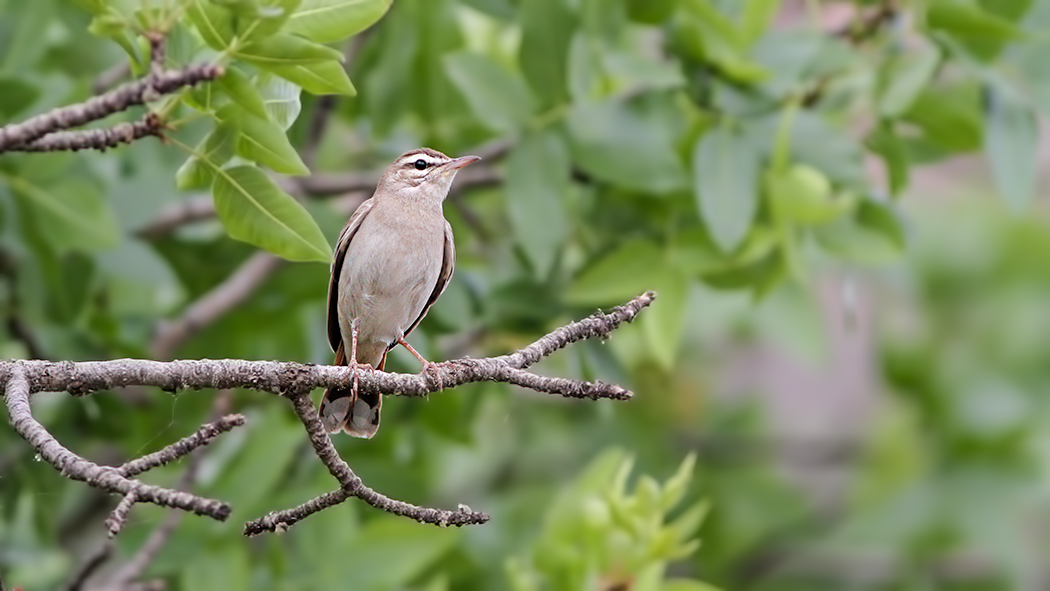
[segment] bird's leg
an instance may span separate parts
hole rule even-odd
[[[397,342],[404,347],[424,365],[424,372],[433,372],[439,390],[443,390],[443,385],[438,368],[438,364],[427,360],[414,349],[403,337],[399,337]]]
[[[357,347],[358,343],[357,324],[357,318],[351,321],[351,355],[348,363],[353,369],[353,374],[352,389],[353,399],[356,400],[357,398],[359,382],[359,378],[357,372],[358,365],[357,360]]]

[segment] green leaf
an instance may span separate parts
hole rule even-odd
[[[869,149],[881,157],[886,171],[888,184],[891,195],[896,196],[908,185],[909,179],[910,161],[905,144],[897,134],[892,124],[888,122],[883,122],[876,126],[865,140]]]
[[[840,125],[823,115],[806,110],[802,110],[795,116],[791,130],[791,138],[790,153],[793,160],[810,165],[819,170],[834,183],[860,191],[868,190],[869,181],[864,164],[864,153],[861,145],[853,136],[843,130]]]
[[[663,266],[647,289],[655,289],[660,296],[647,313],[639,320],[647,339],[649,355],[668,373],[674,368],[684,329],[689,282],[680,269],[667,266]],[[649,262],[655,266],[659,261],[654,260]]]
[[[700,137],[693,153],[693,174],[694,192],[700,213],[716,244],[726,252],[731,252],[739,245],[748,233],[758,208],[758,181],[762,154],[740,133],[726,125],[714,128]]]
[[[0,54],[2,61],[0,72],[11,73],[20,73],[33,70],[50,45],[45,40],[47,30],[57,19],[54,0],[36,0],[32,2],[14,2],[0,9],[6,19],[11,19],[17,26],[7,28],[0,37]]]
[[[195,150],[196,154],[191,155],[176,173],[176,187],[182,190],[202,189],[209,186],[214,180],[216,170],[228,161],[234,155],[234,148],[239,132],[238,128],[231,123],[220,122],[198,145]]]
[[[978,88],[968,80],[955,84],[940,85],[924,89],[901,118],[920,128],[928,140],[952,152],[965,152],[978,149],[982,144],[982,135],[980,105]]]
[[[194,0],[188,8],[187,15],[196,28],[207,45],[218,51],[224,50],[229,46],[235,35],[232,18],[229,11],[206,0]]]
[[[776,219],[793,224],[818,225],[829,222],[846,213],[855,205],[854,200],[847,197],[835,197],[828,179],[819,171],[807,165],[796,164],[783,171],[769,169],[764,176],[764,189]]]
[[[284,67],[310,64],[334,60],[341,63],[344,58],[342,53],[334,49],[293,35],[280,34],[247,43],[235,52],[235,56],[250,62],[258,66],[272,71],[272,67]]]
[[[752,61],[747,52],[749,47],[743,34],[727,16],[723,14],[707,0],[691,0],[682,4],[683,9],[676,14],[671,31],[671,44],[694,60],[712,65],[734,80],[739,82],[752,83],[763,79],[768,75],[764,69]]]
[[[302,106],[300,97],[302,89],[298,85],[280,77],[263,72],[256,77],[255,84],[263,100],[268,118],[272,119],[282,130],[287,131],[301,114]]]
[[[237,68],[230,66],[222,77],[218,79],[217,83],[236,104],[257,117],[265,118],[269,116],[261,96],[248,77]]]
[[[917,52],[897,55],[888,60],[880,70],[877,94],[877,103],[880,114],[885,117],[897,117],[908,109],[932,78],[940,62],[940,53],[936,48],[928,47]]]
[[[445,56],[444,63],[447,74],[480,120],[492,130],[507,133],[520,129],[528,123],[535,108],[534,102],[528,87],[522,78],[502,67],[484,55],[470,52],[458,52]]]
[[[1020,37],[1023,33],[1012,22],[995,14],[983,10],[978,6],[956,0],[935,0],[929,8],[926,15],[926,24],[932,29],[945,31],[956,37],[964,39],[970,38],[982,40],[1008,40]]]
[[[0,94],[0,122],[11,119],[33,104],[40,95],[40,89],[20,76],[8,75],[0,75],[0,86],[3,90]]]
[[[240,132],[235,143],[235,153],[240,156],[266,166],[277,172],[293,175],[309,175],[309,171],[279,125],[268,119],[263,119],[244,111],[239,110],[235,105],[230,105],[218,111],[217,116],[220,120],[233,126]]]
[[[686,456],[674,474],[665,482],[660,499],[660,504],[661,508],[664,512],[668,512],[675,508],[683,499],[691,481],[696,463],[696,453],[694,452]],[[695,529],[692,531],[682,532],[688,534],[692,534]]]
[[[42,187],[19,177],[7,177],[8,182],[13,192],[29,210],[41,234],[59,251],[73,250],[89,252],[110,248],[119,243],[120,233],[111,209],[97,188],[86,182],[74,180],[60,180],[52,186]]]
[[[335,94],[347,96],[356,96],[356,90],[348,77],[344,68],[339,61],[331,60],[291,66],[271,66],[267,68],[270,72],[298,85],[308,92],[315,95],[328,95]]]
[[[565,207],[566,195],[570,185],[570,160],[562,138],[555,130],[549,129],[527,133],[510,152],[507,165],[506,192],[510,220],[517,241],[532,264],[536,277],[542,281],[548,276],[569,229]]]
[[[316,261],[328,263],[331,259],[330,246],[314,220],[301,204],[289,195],[280,190],[274,182],[259,169],[251,166],[241,166],[217,171],[213,189],[217,213],[231,237],[258,246],[292,261]]]
[[[390,7],[392,0],[304,0],[285,27],[286,31],[299,34],[316,42],[325,43],[342,40],[356,34],[372,25],[384,15]]]
[[[525,78],[543,108],[567,101],[567,62],[570,43],[577,24],[576,16],[564,0],[530,0],[519,4],[519,20],[522,32],[518,59]]]
[[[765,34],[780,8],[781,0],[746,0],[741,20],[739,35],[743,44],[748,47],[755,42]]]
[[[718,587],[700,581],[685,579],[666,579],[662,585],[659,591],[721,591]]]
[[[627,5],[627,14],[630,19],[640,23],[649,24],[660,24],[667,20],[673,12],[677,4],[678,0],[628,0]]]
[[[814,229],[814,235],[821,246],[828,251],[848,260],[869,263],[881,263],[898,258],[905,247],[905,234],[899,218],[888,204],[867,199],[862,201],[854,215],[841,218],[831,223]]]
[[[1007,201],[1018,211],[1028,208],[1034,196],[1037,173],[1037,160],[1039,143],[1037,115],[1011,89],[991,85],[986,92],[986,115],[985,150],[990,161],[994,179]]]
[[[571,109],[568,119],[573,160],[591,176],[626,188],[648,193],[666,193],[685,189],[688,185],[686,174],[673,145],[673,138],[668,130],[654,124],[619,101],[608,100],[600,103],[576,103]]]
[[[598,306],[622,302],[652,288],[659,281],[664,253],[651,241],[640,239],[633,239],[625,242],[617,249],[606,255],[583,271],[573,282],[565,294],[565,299],[569,304],[584,306]]]

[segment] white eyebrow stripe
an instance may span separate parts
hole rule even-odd
[[[444,161],[424,153],[415,154],[403,157],[398,162],[399,165],[407,165],[415,162],[418,160],[424,160],[429,166],[434,166],[442,164]]]

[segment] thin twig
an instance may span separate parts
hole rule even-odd
[[[53,132],[29,143],[12,147],[9,151],[35,152],[74,151],[89,149],[105,150],[124,144],[129,144],[136,140],[149,136],[161,137],[163,126],[157,114],[149,113],[141,120],[131,123],[121,123],[109,128],[100,129]]]
[[[204,424],[193,434],[173,443],[158,451],[127,462],[117,469],[124,476],[130,478],[154,468],[168,464],[188,454],[199,447],[205,446],[221,434],[229,431],[238,426],[244,425],[246,421],[245,416],[238,414],[225,416],[215,421]]]
[[[131,74],[130,63],[127,61],[122,61],[104,71],[96,77],[92,84],[92,92],[97,95],[106,92],[122,80]]]
[[[134,106],[143,104],[156,95],[167,94],[183,87],[218,78],[223,72],[222,66],[215,64],[199,64],[130,82],[104,94],[93,97],[83,102],[54,109],[46,113],[32,117],[22,122],[0,127],[0,153],[8,151],[18,146],[32,142],[50,133],[75,127],[101,119]]]
[[[481,524],[490,520],[487,514],[463,509],[453,511],[425,508],[389,498],[366,486],[339,455],[322,425],[308,393],[304,392],[292,398],[296,413],[306,429],[315,452],[341,486],[338,490],[325,494],[295,508],[269,514],[246,524],[243,535],[252,536],[267,532],[283,531],[304,518],[323,509],[336,505],[352,497],[357,497],[374,507],[393,514],[411,518],[421,523],[431,523],[442,527]]]
[[[141,576],[171,538],[185,514],[181,512],[169,512],[159,527],[154,530],[132,558],[114,573],[108,583],[110,587],[126,589],[131,582]],[[203,452],[190,456],[186,468],[175,487],[177,490],[190,491],[197,477],[203,457]],[[228,412],[232,399],[233,390],[221,390],[214,403],[209,423],[213,425],[229,418],[221,416]],[[231,415],[243,419],[242,415]]]
[[[105,523],[108,538],[112,539],[120,533],[133,505],[136,503],[136,494],[133,492],[124,496],[107,519]]]

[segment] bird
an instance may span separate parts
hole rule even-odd
[[[327,332],[335,357],[335,364],[355,367],[355,379],[350,387],[328,387],[319,405],[319,417],[328,434],[344,431],[352,436],[371,439],[379,428],[382,398],[380,393],[358,393],[356,368],[383,370],[388,351],[400,343],[424,365],[424,371],[435,367],[406,342],[405,338],[420,322],[447,287],[455,267],[455,249],[452,228],[444,216],[442,207],[458,170],[481,159],[473,155],[452,158],[430,148],[420,148],[403,153],[383,173],[372,196],[356,209],[338,238],[331,268],[327,304]]]

